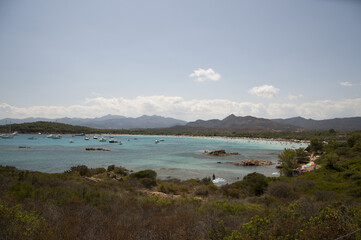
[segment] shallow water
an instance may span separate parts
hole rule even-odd
[[[256,172],[269,176],[279,171],[273,166],[244,167],[231,165],[227,162],[249,159],[269,160],[276,163],[278,154],[282,152],[284,148],[291,148],[306,147],[307,145],[301,144],[271,141],[263,141],[238,139],[204,138],[160,136],[135,136],[113,135],[116,140],[121,141],[122,145],[116,143],[100,142],[94,139],[86,140],[81,136],[63,135],[62,139],[51,139],[43,135],[34,135],[20,134],[11,139],[0,139],[0,165],[9,165],[26,170],[33,170],[51,173],[63,172],[73,166],[83,164],[93,168],[98,167],[106,167],[113,164],[137,171],[147,169],[153,169],[158,173],[158,177],[164,179],[168,177],[182,179],[210,177],[213,173],[217,177],[225,178],[228,182],[236,181],[249,173]],[[202,154],[205,150],[211,151],[216,149],[224,149],[228,152],[237,152],[241,155],[221,157],[206,156]],[[110,152],[98,151],[85,151],[87,147],[110,149]],[[156,145],[155,140],[165,139]],[[34,140],[27,139],[34,136]],[[108,139],[110,137],[103,135]]]

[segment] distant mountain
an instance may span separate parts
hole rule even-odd
[[[261,118],[257,118],[250,116],[242,117],[238,117],[232,114],[222,120],[215,119],[206,121],[202,120],[197,120],[197,121],[186,124],[186,126],[191,127],[205,128],[224,129],[252,130],[263,131],[295,131],[300,128],[291,125],[279,123],[266,119]]]
[[[185,125],[187,122],[181,120],[153,115],[154,116],[148,116],[144,115],[140,117],[136,118],[128,118],[123,116],[113,115],[108,115],[98,118],[61,118],[55,119],[37,118],[15,119],[11,119],[9,118],[0,120],[0,125],[12,123],[24,123],[42,121],[55,122],[73,125],[78,126],[82,126],[101,129],[119,129],[152,128],[165,128],[174,126],[179,125]]]
[[[309,130],[326,130],[333,129],[338,131],[343,130],[357,130],[361,129],[361,117],[341,118],[328,119],[324,120],[319,120],[307,119],[300,117],[294,117],[296,118],[280,119],[273,119],[272,121],[283,124],[287,124],[295,126]]]

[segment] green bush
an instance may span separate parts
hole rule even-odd
[[[255,173],[251,173],[245,176],[241,182],[243,186],[244,187],[245,187],[250,195],[254,195],[259,196],[263,194],[266,189],[268,185],[267,178],[262,174],[254,172]]]
[[[135,173],[130,174],[130,177],[133,178],[141,179],[144,178],[149,178],[154,180],[155,182],[157,174],[155,171],[151,170],[143,170]]]

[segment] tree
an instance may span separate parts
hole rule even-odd
[[[323,149],[323,145],[322,141],[318,140],[320,139],[315,138],[313,140],[312,138],[309,148],[311,152],[315,152],[322,151]]]
[[[282,153],[278,155],[279,160],[280,160],[282,168],[281,170],[281,174],[285,176],[292,176],[293,174],[293,170],[297,168],[298,167],[297,156],[296,151],[291,149],[285,149]]]

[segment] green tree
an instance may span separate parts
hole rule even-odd
[[[322,141],[316,138],[315,138],[311,140],[309,148],[311,152],[315,152],[322,151],[323,149],[323,145]]]
[[[267,178],[262,174],[254,172],[255,173],[251,173],[245,176],[242,181],[242,184],[247,190],[250,195],[254,195],[259,196],[263,194],[268,185]]]
[[[279,160],[280,160],[282,168],[281,170],[281,174],[285,176],[292,176],[293,174],[293,170],[297,168],[298,167],[297,156],[296,151],[291,149],[285,149],[282,153],[278,155]]]

